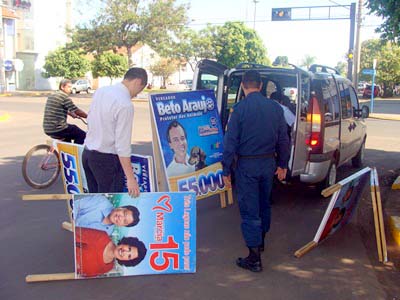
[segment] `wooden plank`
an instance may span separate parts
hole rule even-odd
[[[337,183],[333,185],[323,190],[322,189],[321,195],[323,195],[325,197],[331,196],[333,193],[341,189],[342,185],[338,183]]]
[[[383,261],[384,263],[388,262],[387,251],[386,238],[384,224],[383,213],[382,206],[380,189],[378,176],[376,168],[374,168],[375,180],[376,189],[375,190],[376,196],[377,208],[379,223],[379,229],[381,237],[382,253],[383,257]]]
[[[63,222],[62,224],[62,228],[71,232],[73,232],[73,227],[71,223],[69,222]]]
[[[219,193],[220,202],[221,208],[226,208],[227,204],[226,206],[226,199],[225,192],[221,192],[223,193]]]
[[[22,196],[22,200],[28,201],[51,200],[68,200],[73,196],[70,194],[35,194],[33,195],[24,195]]]
[[[373,208],[374,225],[375,229],[376,241],[377,244],[378,258],[381,263],[383,261],[381,237],[379,229],[379,220],[377,207],[375,190],[376,190],[375,184],[374,177],[375,176],[373,172],[370,173],[371,179],[370,178],[371,186],[371,197]]]
[[[315,248],[318,244],[317,242],[313,241],[310,242],[295,252],[294,255],[297,258],[299,258],[303,256],[310,251]]]
[[[41,274],[27,275],[25,279],[25,281],[29,283],[32,282],[40,282],[51,281],[68,280],[75,279],[75,273],[58,273],[54,274]]]
[[[233,204],[233,196],[232,189],[228,189],[227,191],[228,197],[228,204],[231,205]]]

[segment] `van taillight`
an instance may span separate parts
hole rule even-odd
[[[311,101],[311,114],[307,114],[307,119],[311,124],[311,133],[309,137],[306,142],[312,149],[313,150],[321,145],[321,114],[317,98],[314,96],[312,96]]]

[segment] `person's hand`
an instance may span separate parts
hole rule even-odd
[[[227,175],[229,176],[223,176],[223,180],[226,187],[229,189],[231,188],[231,175]]]
[[[128,178],[127,182],[127,186],[128,192],[131,197],[138,197],[140,194],[140,190],[137,182],[135,178],[134,178],[130,180]]]
[[[284,169],[280,167],[278,167],[275,173],[276,176],[277,174],[277,178],[281,181],[285,179],[286,178],[287,170],[288,169]]]

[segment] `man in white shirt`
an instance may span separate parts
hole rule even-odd
[[[172,121],[168,127],[167,132],[167,138],[169,145],[173,151],[174,155],[173,159],[167,168],[167,173],[169,177],[182,175],[188,173],[194,172],[196,166],[189,164],[189,156],[187,153],[188,144],[187,146],[187,137],[186,132],[182,125],[176,121]]]
[[[90,193],[123,192],[124,182],[124,175],[126,176],[128,193],[135,197],[139,195],[139,187],[134,175],[130,160],[131,152],[131,138],[134,113],[134,109],[131,99],[143,90],[147,83],[147,74],[145,70],[141,68],[131,68],[126,73],[122,82],[111,86],[103,87],[97,90],[94,95],[87,119],[88,123],[88,130],[84,144],[85,148],[83,152],[82,159]]]

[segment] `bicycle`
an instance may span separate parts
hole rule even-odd
[[[35,146],[28,151],[24,158],[22,165],[22,174],[25,181],[28,185],[36,189],[43,189],[48,187],[52,185],[57,179],[59,175],[61,168],[60,158],[53,141],[52,145],[46,144],[40,144]],[[83,123],[87,125],[86,121],[79,117],[78,117]],[[64,139],[56,139],[61,141]]]

